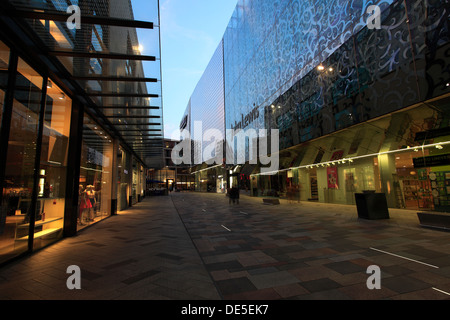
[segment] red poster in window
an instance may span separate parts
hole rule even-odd
[[[340,151],[336,151],[333,153],[331,158],[330,161],[339,160],[343,158],[344,152],[343,150],[338,150]]]
[[[330,189],[338,189],[338,176],[337,167],[327,167],[327,171],[328,187]]]

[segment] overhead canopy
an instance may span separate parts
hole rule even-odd
[[[57,83],[74,95],[86,106],[86,112],[112,133],[113,137],[120,139],[123,146],[130,151],[148,167],[163,167],[163,125],[161,87],[159,13],[158,0],[145,0],[150,17],[157,21],[136,21],[134,17],[131,0],[118,1],[102,0],[87,0],[71,1],[78,4],[80,11],[79,29],[70,29],[67,21],[78,22],[70,19],[76,11],[67,11],[69,1],[58,0],[46,1],[9,0],[1,2],[0,7],[2,18],[17,38],[21,40],[35,58],[39,59],[50,69],[49,73],[60,79]]]

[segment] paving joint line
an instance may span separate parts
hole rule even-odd
[[[399,255],[395,254],[385,251],[371,247],[368,248],[382,253],[383,253],[398,257],[404,259],[418,263],[426,265],[431,267],[439,269],[438,268],[440,267],[432,265],[427,263],[421,262],[421,261],[409,258]]]
[[[450,296],[450,293],[447,292],[436,288],[434,287],[432,287],[432,289],[439,292]]]
[[[223,225],[221,225],[223,228],[230,232],[232,231],[230,229]]]

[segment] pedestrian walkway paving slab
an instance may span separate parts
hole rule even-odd
[[[369,299],[401,299],[404,294],[418,291],[416,296],[425,299],[437,296],[429,294],[430,284],[410,275],[425,267],[424,271],[433,272],[432,267],[419,264],[434,261],[444,272],[450,261],[448,253],[450,234],[423,229],[415,222],[416,218],[411,211],[394,210],[390,220],[375,221],[359,219],[354,206],[301,203],[292,205],[282,201],[280,206],[269,207],[260,204],[258,198],[241,197],[240,205],[228,204],[224,195],[212,194],[201,194],[203,199],[215,199],[210,206],[204,206],[201,210],[193,205],[200,194],[174,195],[173,200],[200,254],[211,265],[209,270],[216,281],[221,281],[218,287],[224,298],[244,298],[262,296],[283,299],[287,296],[280,294],[274,288],[286,285],[294,287],[297,295],[287,295],[290,299],[358,299],[362,297]],[[390,280],[380,291],[368,289],[366,282],[369,276],[366,269],[373,264],[381,267],[382,277]],[[450,282],[450,278],[443,278],[442,286]],[[449,295],[441,294],[438,299],[448,299]],[[219,226],[224,226],[231,231],[221,230]],[[359,293],[353,295],[349,287]],[[235,286],[235,292],[230,291]]]
[[[450,233],[421,228],[413,211],[392,209],[391,219],[374,221],[357,218],[356,206],[334,205],[308,202],[292,203],[282,200],[278,206],[265,206],[259,198],[242,196],[239,204],[230,204],[224,194],[178,192],[168,196],[150,197],[130,208],[85,229],[76,236],[64,239],[35,253],[12,262],[0,268],[0,299],[55,300],[272,300],[400,300],[408,299],[439,300],[450,299]],[[69,265],[78,265],[81,271],[81,290],[68,290],[66,283],[69,276],[66,271]],[[369,289],[367,267],[379,266],[381,273],[381,289]]]
[[[80,232],[77,236],[64,239],[29,256],[13,262],[0,269],[0,299],[79,299],[83,300],[98,299],[163,299],[200,299],[221,299],[219,294],[173,205],[170,196],[147,199],[127,210],[109,218]],[[78,265],[81,271],[81,290],[69,290],[66,285],[66,281],[69,276],[66,272],[68,265]]]

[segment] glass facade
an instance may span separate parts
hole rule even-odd
[[[145,7],[145,12],[134,11],[132,0],[64,1],[58,0],[46,1],[8,0],[15,8],[32,12],[25,19],[26,28],[30,28],[45,47],[69,75],[73,84],[85,92],[92,103],[86,103],[85,107],[91,114],[101,114],[104,121],[103,125],[107,130],[119,132],[122,140],[132,148],[136,157],[148,167],[163,166],[161,161],[163,127],[160,53],[159,10],[158,0],[150,0],[140,3],[140,7]],[[65,20],[43,18],[38,15],[42,12],[57,13],[65,13],[70,4],[79,6],[81,15],[90,18],[85,24],[81,18],[81,28],[69,29]],[[150,22],[140,21],[138,29],[133,22],[134,16],[142,16],[146,19],[156,19]],[[120,19],[116,24],[113,19]],[[35,14],[36,18],[28,18]]]
[[[151,17],[153,21],[134,20],[142,13],[133,11],[132,0],[70,1],[37,1],[10,0],[0,2],[0,121],[0,184],[0,264],[24,253],[32,252],[64,237],[73,236],[80,230],[140,201],[145,194],[145,172],[150,166],[162,167],[162,112],[159,26],[159,8],[157,0],[145,1],[146,19]],[[81,8],[81,28],[70,29],[67,23],[66,10],[70,4]]]
[[[132,188],[131,190],[132,204],[136,204],[137,203],[141,200],[144,195],[145,181],[146,181],[144,177],[144,169],[142,165],[135,159],[133,157],[132,164]]]
[[[129,188],[130,184],[130,166],[129,162],[130,156],[122,147],[119,147],[118,156],[117,154],[118,170],[117,193],[117,209],[120,211],[128,208],[129,204],[129,196],[130,192]]]
[[[340,203],[354,203],[354,192],[362,192],[365,188],[385,193],[390,207],[422,209],[447,210],[447,194],[443,187],[431,189],[430,173],[438,169],[426,164],[422,169],[411,161],[435,152],[436,148],[427,149],[419,155],[422,145],[433,143],[434,139],[421,141],[414,138],[420,129],[427,131],[439,130],[448,127],[448,101],[441,96],[448,91],[448,80],[442,79],[439,67],[446,68],[449,60],[445,53],[448,49],[448,38],[441,28],[436,28],[437,24],[449,18],[435,2],[416,1],[405,6],[405,2],[397,1],[383,11],[382,30],[371,30],[365,27],[336,49],[331,55],[274,101],[265,113],[265,123],[267,127],[280,129],[280,149],[285,149],[332,133],[329,139],[320,138],[320,145],[309,160],[309,164],[315,164],[318,157],[324,157],[332,151],[345,148],[335,146],[335,141],[344,135],[339,131],[359,123],[370,130],[374,123],[369,120],[401,110],[425,100],[427,105],[415,108],[416,112],[406,111],[385,119],[387,134],[376,140],[380,148],[373,150],[380,153],[412,147],[419,147],[416,152],[406,156],[404,152],[379,155],[372,159],[358,159],[344,172],[321,169],[312,166],[309,173],[304,175],[299,189],[305,192],[303,199]],[[327,176],[331,176],[336,180],[345,181],[345,189],[327,183]],[[283,194],[287,188],[275,178],[275,190]],[[446,168],[440,168],[441,176],[445,176]],[[438,142],[448,141],[443,134]],[[419,170],[422,178],[418,180]],[[440,196],[429,196],[433,193]],[[360,161],[366,161],[358,166]]]
[[[227,169],[227,181],[249,190],[253,196],[275,196],[307,201],[355,204],[355,193],[371,191],[385,194],[390,207],[445,211],[449,211],[448,164],[444,162],[448,157],[450,105],[450,79],[447,71],[450,64],[448,27],[449,13],[440,1],[415,0],[411,1],[383,0],[379,1],[271,0],[239,0],[223,37],[223,69],[225,129],[279,129],[279,168],[270,175],[261,174],[261,165],[231,165]],[[204,190],[211,178],[204,164],[194,167],[198,189]],[[376,18],[367,9],[372,5],[377,5],[381,9],[380,28],[374,28],[369,24]],[[191,124],[201,118],[201,108],[190,103]],[[241,149],[234,148],[234,160],[239,159]],[[199,88],[204,94],[208,88]]]
[[[62,232],[64,223],[64,213],[66,193],[66,181],[71,120],[72,100],[55,84],[48,79],[46,93],[47,93],[44,117],[39,172],[38,197],[34,235],[34,248],[42,247],[51,241],[62,236]]]
[[[7,85],[8,81],[8,69],[9,65],[10,51],[8,47],[2,42],[0,40],[0,70],[1,74],[0,85],[1,86],[0,93],[0,123],[1,123],[3,112],[4,103],[5,97],[5,89]]]
[[[442,104],[449,105],[446,97],[413,107],[367,122],[353,126],[341,131],[296,146],[283,151],[282,155],[284,167],[273,176],[265,176],[257,174],[251,176],[251,184],[254,196],[276,196],[289,198],[289,193],[295,190],[298,200],[346,204],[355,204],[354,194],[371,191],[385,194],[389,207],[397,208],[446,211],[450,209],[448,183],[450,166],[448,161],[450,142],[449,130],[435,129],[436,123],[443,124],[442,128],[448,127],[448,112],[440,111],[435,106]]]
[[[30,219],[39,219],[40,210],[33,211],[32,205],[32,197],[34,186],[34,169],[36,154],[36,145],[38,141],[39,119],[41,109],[43,78],[26,63],[19,58],[16,75],[16,88],[11,113],[8,147],[6,154],[5,176],[3,184],[2,207],[2,251],[5,255],[21,253],[28,249],[28,241],[30,229]],[[3,127],[1,133],[5,133]]]
[[[10,115],[10,119],[6,120],[6,115],[2,127],[2,132],[9,135],[7,151],[4,156],[5,160],[0,229],[0,261],[27,251],[31,247],[37,249],[61,238],[64,222],[64,213],[66,192],[67,154],[70,135],[70,128],[72,100],[64,94],[62,90],[50,80],[45,81],[46,88],[44,88],[44,78],[31,67],[23,59],[19,58],[15,75],[15,83],[11,110],[7,111]],[[6,53],[4,45],[2,53]],[[2,79],[6,79],[4,71]],[[9,133],[5,128],[9,126]]]
[[[259,107],[259,117],[248,127],[280,130],[280,150],[297,144],[388,113],[440,95],[446,92],[446,82],[439,76],[447,64],[445,54],[448,42],[446,30],[437,26],[448,18],[439,2],[418,0],[406,4],[401,1],[302,1],[239,1],[224,37],[226,128],[230,128],[241,119],[241,115],[251,112],[255,107]],[[382,10],[381,30],[369,29],[366,24],[368,18],[367,7],[377,3]]]
[[[191,118],[190,129],[191,138],[194,143],[193,156],[192,160],[194,164],[198,164],[215,159],[222,150],[225,136],[224,101],[223,74],[223,46],[222,41],[217,48],[206,69],[195,89],[190,99],[190,108]]]
[[[79,229],[105,218],[111,215],[112,177],[113,144],[111,138],[108,133],[91,118],[85,114],[83,124],[83,137],[79,184],[79,206],[78,227]]]

